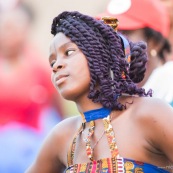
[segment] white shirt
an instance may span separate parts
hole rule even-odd
[[[144,88],[145,88],[147,92],[147,90],[152,89],[153,91],[153,97],[162,99],[171,104],[172,102],[173,104],[173,61],[169,61],[162,66],[154,70],[152,74],[151,74],[149,78],[143,87]]]

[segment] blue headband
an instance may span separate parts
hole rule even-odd
[[[126,61],[130,64],[131,58],[130,45],[128,41],[123,35],[119,34],[118,34],[120,37],[123,43],[125,56]]]

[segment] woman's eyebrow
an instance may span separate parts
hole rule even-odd
[[[65,48],[71,45],[76,45],[72,42],[70,41],[68,42],[67,42],[63,44],[59,47],[58,46],[58,50],[64,49]],[[49,57],[48,58],[50,62],[51,60],[52,59],[56,56],[55,53],[50,53]],[[55,50],[56,50],[56,49],[55,48]]]
[[[68,47],[70,45],[75,45],[73,42],[69,41],[70,42],[66,42],[66,43],[61,45],[59,48],[60,49],[62,49]]]

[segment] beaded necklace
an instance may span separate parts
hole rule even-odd
[[[93,156],[94,148],[98,143],[101,139],[105,133],[105,129],[103,132],[96,142],[93,146],[92,148],[91,143],[91,139],[94,133],[95,128],[95,124],[94,120],[101,119],[102,119],[110,115],[111,111],[110,109],[104,108],[99,108],[101,109],[97,109],[85,112],[82,114],[83,120],[83,127],[86,122],[89,122],[89,127],[88,134],[86,138],[84,138],[84,140],[86,147],[86,152],[88,156],[88,157],[92,162],[93,160]]]

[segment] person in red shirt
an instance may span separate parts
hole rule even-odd
[[[61,100],[58,94],[52,85],[50,78],[50,70],[48,64],[46,67],[43,57],[32,43],[28,41],[29,31],[31,22],[31,18],[25,6],[19,6],[7,12],[2,12],[0,16],[0,90],[0,154],[0,172],[7,173],[23,173],[26,168],[33,160],[38,150],[39,145],[43,140],[45,136],[53,126],[63,119],[63,108]]]
[[[62,109],[60,100],[58,95],[52,86],[49,76],[50,72],[48,66],[45,65],[43,58],[35,47],[29,43],[27,39],[28,35],[29,22],[30,19],[22,7],[1,15],[0,32],[0,67],[1,71],[0,76],[0,82],[1,86],[0,93],[0,125],[6,124],[12,121],[20,122],[26,124],[35,128],[39,128],[39,120],[41,112],[44,108],[51,107],[57,111],[60,116],[62,113]]]

